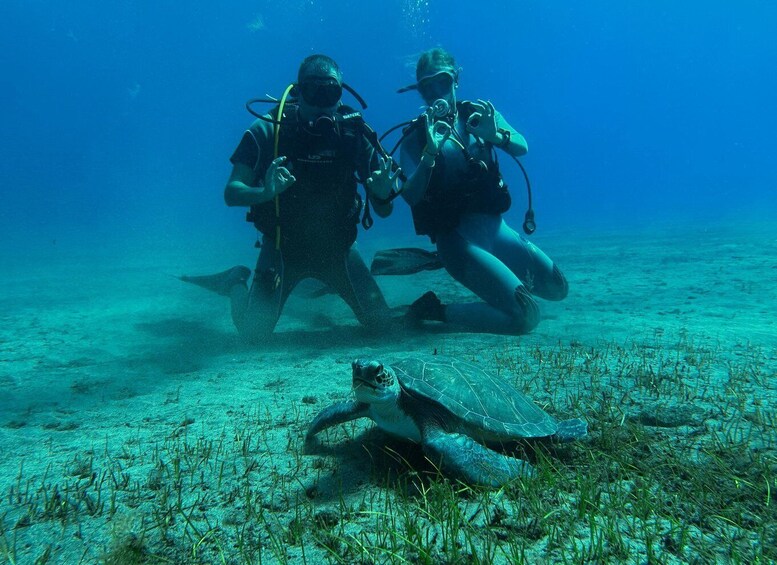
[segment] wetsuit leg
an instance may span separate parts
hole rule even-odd
[[[273,332],[287,298],[300,279],[294,275],[294,270],[286,267],[281,255],[271,243],[262,246],[250,290],[243,287],[234,287],[230,296],[233,321],[240,335],[249,341],[256,342],[268,336]]]
[[[337,258],[333,258],[322,272],[316,276],[339,294],[352,310],[360,323],[371,329],[377,330],[385,327],[389,319],[389,308],[381,291],[357,249],[353,246]]]
[[[555,263],[539,248],[507,225],[504,220],[500,220],[491,248],[493,254],[499,259],[514,273],[518,276],[531,293],[544,299],[556,301],[564,299],[568,293],[568,284],[566,278]]]
[[[446,307],[446,322],[473,331],[512,334],[527,333],[536,326],[540,318],[538,306],[516,274],[489,251],[489,245],[499,227],[492,218],[489,224],[475,225],[477,233],[471,233],[473,241],[466,239],[457,229],[437,237],[437,244],[439,255],[446,269],[455,279],[468,288],[485,302],[451,304]]]

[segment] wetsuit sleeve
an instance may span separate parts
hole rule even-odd
[[[378,153],[364,135],[361,141],[356,164],[356,172],[359,180],[363,182],[369,177],[371,173],[379,168]]]
[[[232,164],[240,163],[249,167],[254,171],[255,177],[253,185],[258,186],[262,181],[273,155],[273,136],[274,132],[272,124],[264,120],[257,119],[245,132],[238,146],[230,158]]]
[[[527,153],[528,147],[526,140],[523,135],[518,132],[514,127],[509,124],[499,111],[495,111],[495,117],[498,130],[499,129],[504,129],[510,131],[512,149],[509,152],[517,156]]]
[[[510,125],[503,116],[497,109],[495,112],[495,119],[497,128],[502,129],[506,129],[513,133],[518,134],[517,130]]]
[[[230,161],[233,165],[239,163],[243,164],[255,170],[257,166],[259,158],[259,148],[255,135],[248,129],[244,134],[238,146],[230,157]]]

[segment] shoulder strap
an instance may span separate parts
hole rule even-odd
[[[362,113],[346,105],[341,105],[338,109],[335,117],[339,124],[355,132],[356,132],[364,127],[365,123]]]

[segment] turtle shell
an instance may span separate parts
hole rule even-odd
[[[418,400],[433,401],[469,426],[486,432],[502,439],[542,437],[554,435],[559,427],[557,421],[541,409],[527,397],[503,379],[488,373],[475,365],[449,358],[435,356],[427,359],[419,358],[403,359],[390,363],[403,390]]]

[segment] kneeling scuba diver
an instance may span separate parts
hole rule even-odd
[[[382,201],[390,192],[397,176],[393,162],[377,143],[370,144],[370,129],[358,112],[340,102],[343,89],[339,67],[326,56],[311,56],[301,64],[298,83],[289,85],[280,99],[255,99],[247,102],[247,108],[257,119],[246,132],[232,157],[233,171],[225,191],[225,199],[230,206],[250,206],[247,217],[262,233],[259,256],[252,285],[246,286],[251,272],[247,267],[236,267],[218,275],[180,278],[231,298],[233,319],[240,333],[252,338],[272,332],[287,297],[300,280],[311,277],[322,281],[342,297],[363,324],[371,326],[386,315],[388,308],[380,291],[354,246],[360,214],[365,229],[371,226],[372,218],[357,189],[358,182],[365,185],[368,197]],[[267,116],[254,111],[253,105],[260,101],[276,104]],[[378,215],[385,216],[392,210],[375,201]],[[354,93],[362,107],[366,107],[362,99]]]
[[[470,187],[469,193],[458,193],[453,197],[449,197],[444,201],[438,200],[429,211],[423,211],[413,214],[419,233],[427,233],[423,225],[419,226],[419,216],[429,214],[439,214],[442,206],[465,206],[467,197],[477,198],[479,194],[472,192],[471,187],[484,184],[498,187],[501,199],[506,201],[496,205],[496,212],[502,213],[510,207],[510,197],[499,171],[498,156],[491,146],[492,168],[483,160],[473,156],[467,147],[467,143],[454,126],[457,114],[476,127],[478,123],[478,116],[472,116],[478,109],[478,105],[470,101],[457,101],[454,108],[445,98],[438,98],[422,113],[413,119],[393,126],[380,136],[379,143],[396,130],[402,128],[401,135],[388,154],[392,156],[406,139],[427,127],[430,119],[434,121],[437,132],[455,145],[459,150],[469,169],[468,178],[463,180],[462,185]],[[436,251],[430,251],[419,248],[396,248],[376,251],[371,268],[371,273],[375,275],[402,275],[443,268]],[[518,158],[510,154],[522,172],[526,184],[528,205],[524,216],[523,231],[529,236],[536,230],[535,215],[532,206],[532,193],[530,180],[525,168]],[[400,93],[415,89],[418,85],[412,85],[399,90]],[[472,179],[483,179],[482,183],[477,180],[473,183]]]
[[[341,103],[333,113],[323,112],[304,120],[300,115],[300,101],[301,97],[311,108],[331,108],[337,106],[344,89],[355,98],[363,110],[368,107],[363,98],[345,82],[323,80],[288,85],[280,100],[272,97],[250,99],[246,104],[247,111],[259,119],[273,125],[273,164],[279,159],[279,146],[284,146],[284,166],[292,177],[292,184],[298,179],[292,176],[302,168],[307,171],[317,187],[326,184],[340,186],[341,190],[333,192],[342,200],[346,199],[343,192],[353,192],[354,199],[344,219],[358,218],[361,213],[361,225],[367,230],[374,224],[370,209],[370,196],[363,200],[356,190],[356,182],[366,186],[369,180],[358,176],[358,168],[354,162],[360,144],[364,139],[386,165],[390,167],[392,178],[404,180],[404,176],[380,143],[377,134],[364,120],[360,111]],[[252,206],[246,219],[255,224],[261,233],[267,234],[268,230],[274,230],[276,250],[281,248],[281,225],[285,219],[298,217],[294,210],[284,210],[284,202],[277,194],[271,205]],[[276,104],[269,117],[254,110],[253,105],[259,103]],[[372,195],[374,201],[387,204],[400,195],[394,187],[385,200]],[[353,167],[357,174],[356,179],[326,169],[339,169]],[[294,199],[287,199],[292,202],[305,199],[296,185]],[[326,192],[318,189],[314,192]]]

